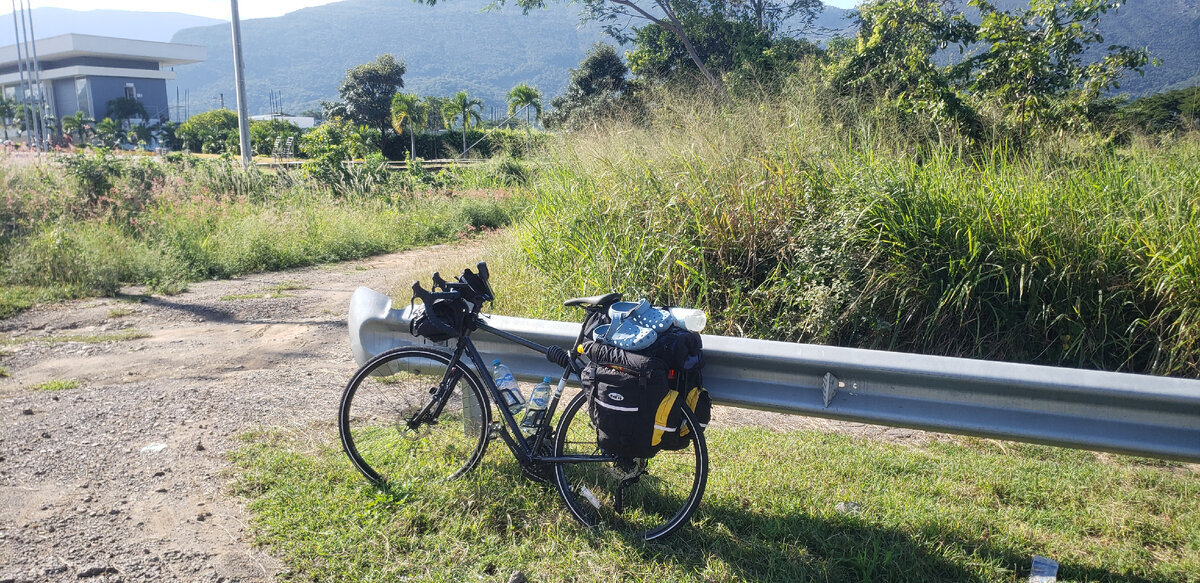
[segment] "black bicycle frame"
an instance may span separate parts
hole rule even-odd
[[[603,455],[543,456],[537,454],[548,435],[547,431],[537,431],[532,444],[521,430],[520,424],[506,406],[497,386],[470,337],[469,329],[460,338],[455,348],[451,364],[461,364],[464,355],[468,356],[488,391],[508,430],[500,432],[500,436],[522,465],[527,465],[534,462],[558,464],[565,463],[585,463],[610,460],[615,460],[615,456]],[[511,333],[491,327],[476,317],[475,327],[545,355],[551,349]],[[574,351],[570,351],[569,368],[564,368],[561,380],[566,382],[572,374],[578,375],[583,369]],[[561,398],[561,394],[554,394],[549,404],[543,421],[549,427]],[[583,339],[582,329],[575,343],[576,347]],[[452,365],[447,371],[447,379],[455,372]]]

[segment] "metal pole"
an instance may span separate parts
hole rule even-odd
[[[34,31],[31,2],[24,2],[28,7],[28,16],[24,15],[26,11],[23,7],[23,20],[27,17],[29,33],[27,39],[32,51],[32,69],[31,78],[36,87],[36,97],[38,109],[38,122],[40,130],[40,140],[41,150],[48,151],[48,130],[45,124],[45,116],[46,112],[45,97],[40,76],[40,65],[37,54],[36,45],[36,36]]]
[[[26,90],[25,63],[22,57],[20,28],[18,24],[17,7],[16,0],[13,0],[12,5],[13,9],[14,37],[16,41],[17,62],[20,79],[20,99],[23,106],[22,109],[26,123],[26,137],[27,145],[33,147],[33,139],[31,135],[32,126]]]
[[[250,144],[248,116],[245,90],[244,65],[241,41],[240,24],[237,0],[231,0],[232,24],[232,39],[234,52],[236,96],[239,125],[239,133],[242,163],[244,167],[248,167],[252,162]]]

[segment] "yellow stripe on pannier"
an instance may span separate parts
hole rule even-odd
[[[651,444],[653,446],[658,446],[661,442],[664,431],[670,430],[667,425],[669,414],[678,395],[678,391],[671,389],[666,395],[660,403],[656,413],[655,422]]]
[[[700,387],[693,387],[689,392],[686,399],[686,404],[691,411],[695,411],[698,403]],[[681,426],[679,432],[680,437],[685,437],[690,433],[690,429],[684,421],[681,421]]]

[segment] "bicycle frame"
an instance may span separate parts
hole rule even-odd
[[[546,456],[536,454],[548,438],[549,432],[540,427],[531,440],[524,435],[519,422],[505,406],[498,387],[470,337],[471,330],[467,330],[460,338],[454,350],[451,363],[463,363],[463,357],[467,356],[487,389],[486,394],[496,407],[506,430],[498,434],[523,467],[535,463],[562,464],[587,463],[616,460],[615,456],[604,455]],[[547,412],[542,421],[544,428],[548,429],[559,404],[567,381],[573,373],[578,377],[583,368],[578,356],[571,350],[569,365],[564,371],[547,407]],[[543,354],[547,354],[551,349],[511,333],[491,327],[476,315],[474,327]],[[453,386],[452,380],[455,366],[448,366],[443,381],[443,387]],[[578,346],[583,339],[582,329],[574,344]],[[443,399],[439,398],[435,414],[439,414]]]

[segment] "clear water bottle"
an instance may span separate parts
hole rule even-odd
[[[705,328],[707,321],[707,315],[702,310],[689,308],[673,307],[668,310],[675,319],[675,323],[686,330],[693,332],[700,332]]]
[[[540,425],[547,411],[550,398],[551,388],[551,378],[544,376],[544,380],[533,388],[521,425],[526,434],[531,434]]]
[[[493,377],[505,405],[514,417],[526,406],[525,400],[522,394],[518,383],[509,368],[505,365],[501,363],[499,359],[493,360]]]

